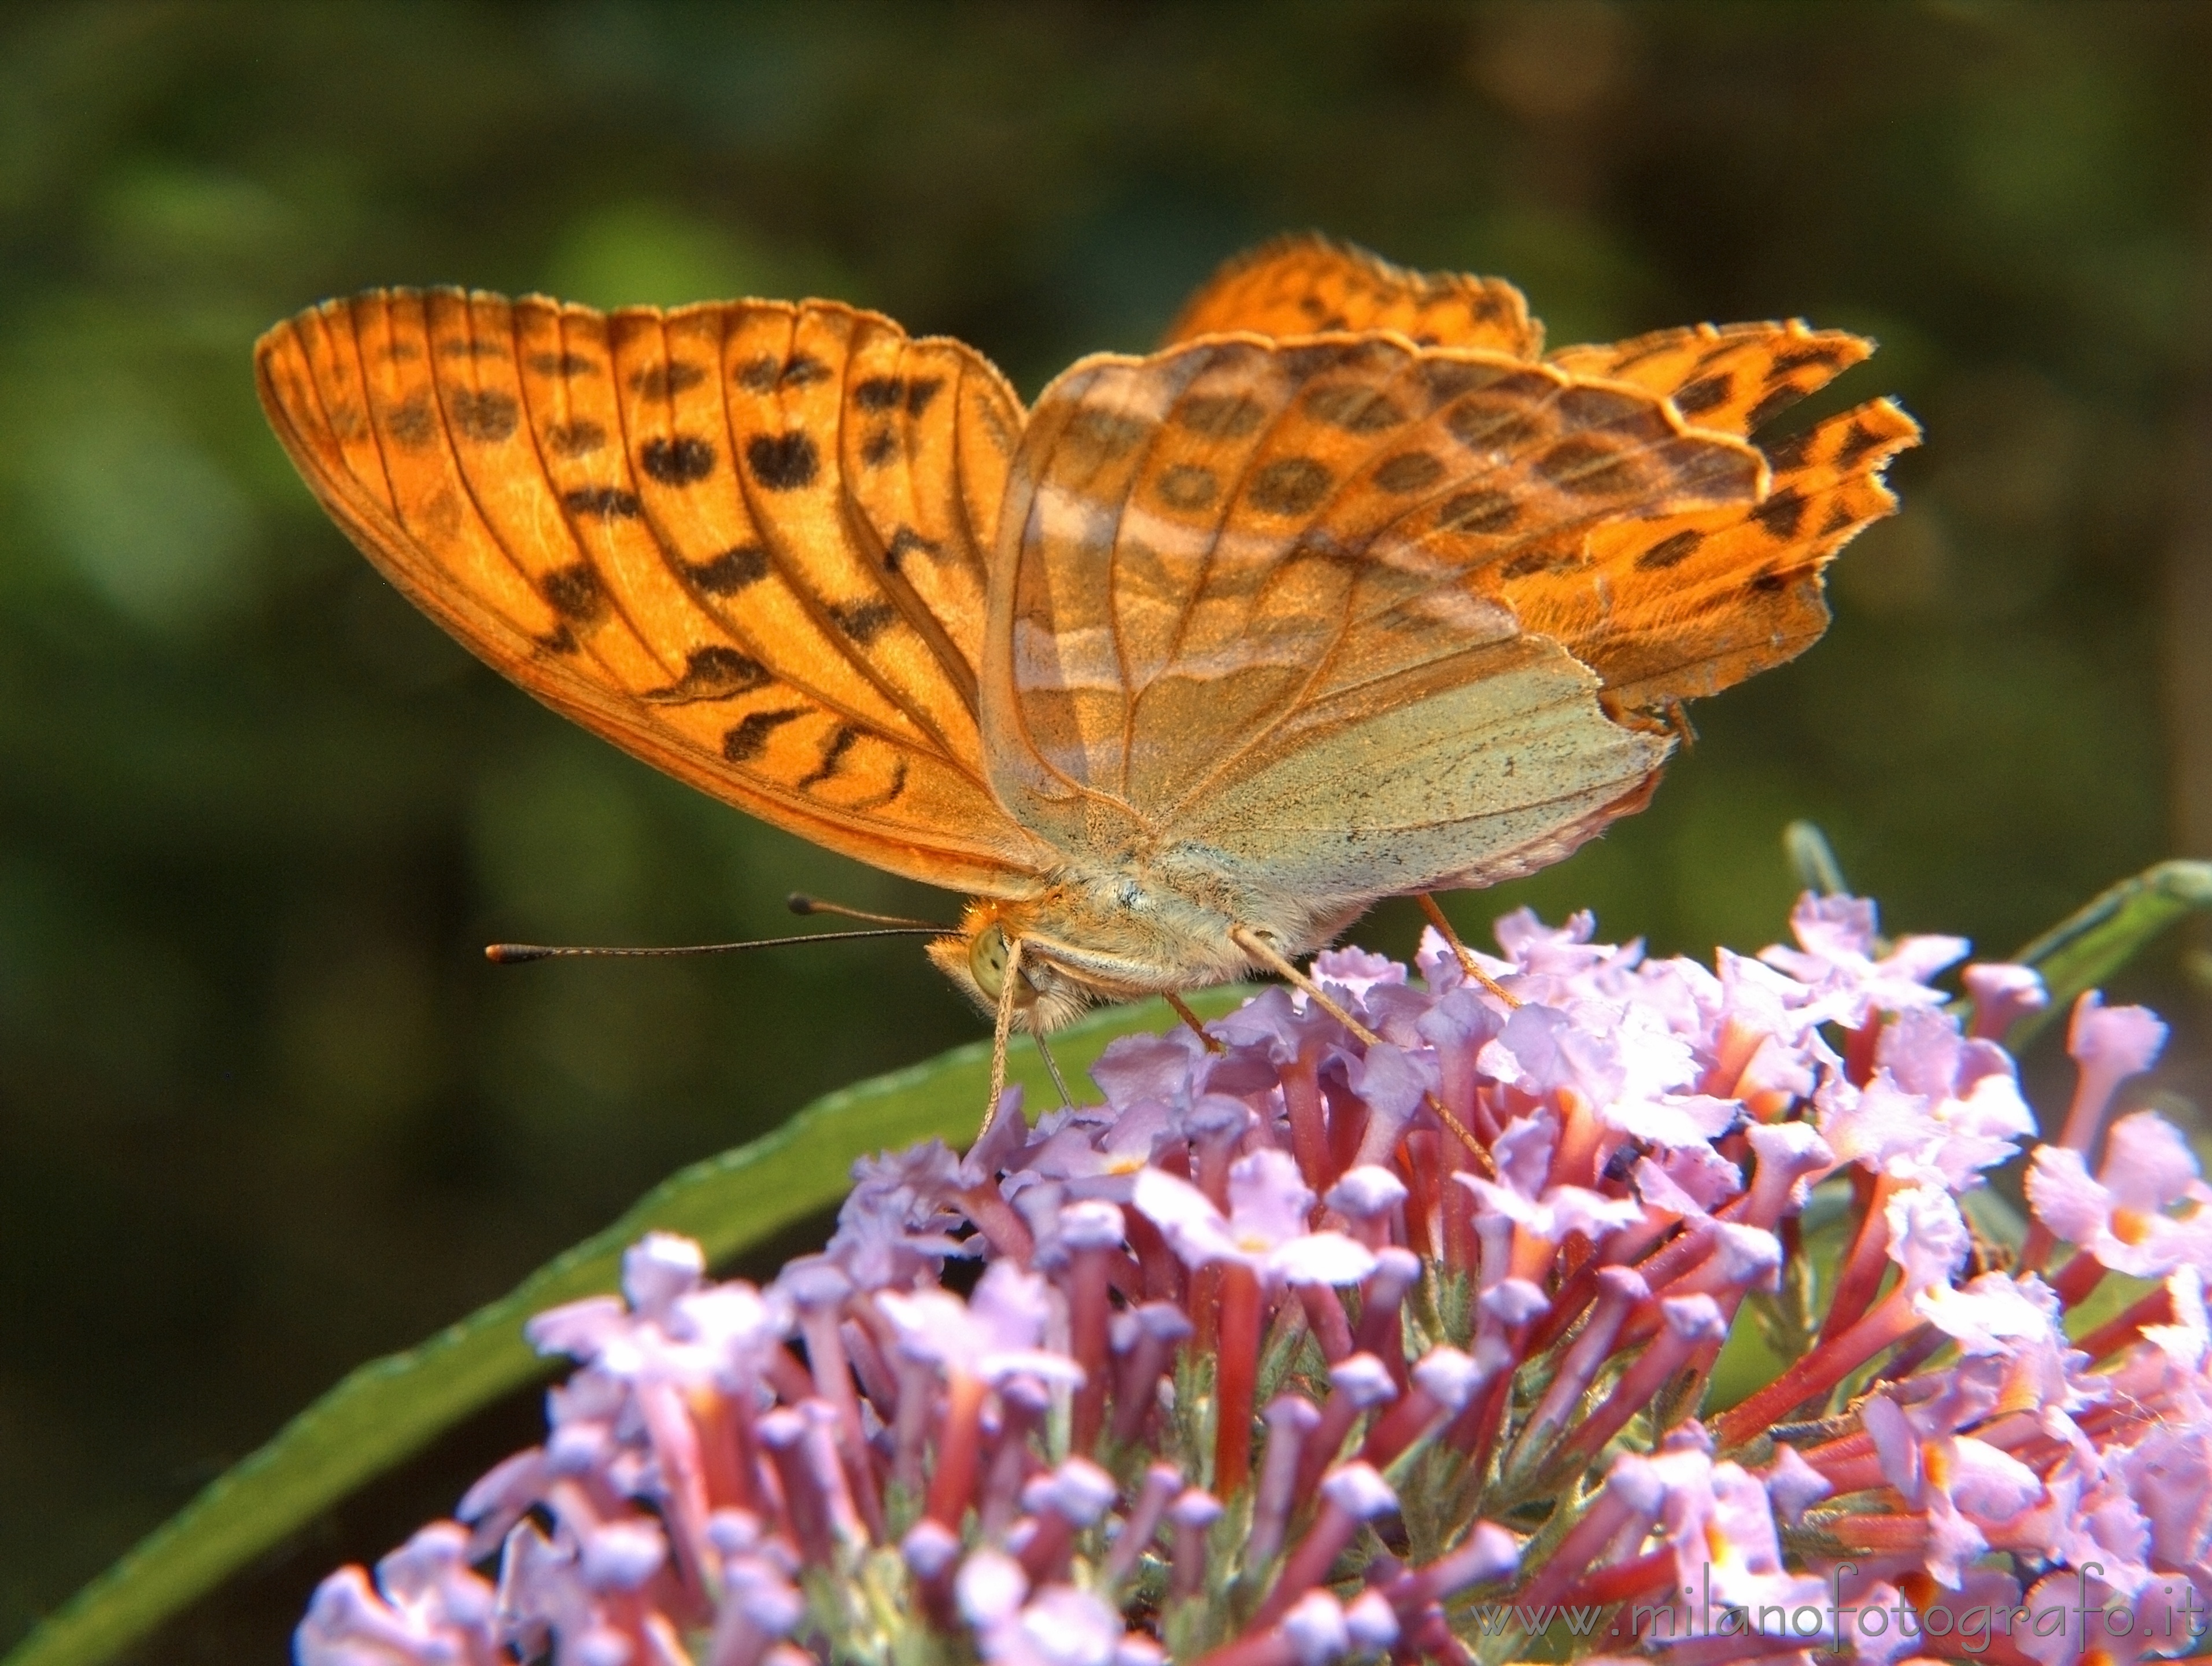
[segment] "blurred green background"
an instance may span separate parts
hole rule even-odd
[[[754,1135],[819,1091],[981,1033],[910,943],[669,964],[488,968],[484,940],[686,941],[788,930],[787,890],[948,916],[951,906],[770,832],[635,765],[499,683],[389,592],[317,511],[260,422],[248,349],[265,325],[323,295],[381,283],[450,282],[611,303],[811,292],[857,301],[981,346],[1029,393],[1085,350],[1143,348],[1218,259],[1279,229],[1319,226],[1407,263],[1511,276],[1562,344],[1692,321],[1804,314],[1883,341],[1832,403],[1895,391],[1930,429],[1894,475],[1908,506],[1840,564],[1834,629],[1807,658],[1711,703],[1652,810],[1539,880],[1454,905],[1472,927],[1521,899],[1675,950],[1770,941],[1793,894],[1777,833],[1810,815],[1897,928],[1962,931],[2001,954],[2123,873],[2212,848],[2212,15],[2202,3],[963,5],[23,5],[0,19],[0,1644],[13,1638],[355,1362],[418,1338],[592,1228],[679,1163]],[[374,1555],[533,1426],[519,1400],[141,1651],[143,1659],[275,1658],[313,1579],[342,1557]],[[2184,941],[2130,974],[2178,1025],[2162,1091],[2201,1099],[2211,1023]],[[1362,937],[1402,952],[1416,917],[1389,909]]]

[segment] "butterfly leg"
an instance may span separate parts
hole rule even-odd
[[[1175,992],[1164,992],[1164,999],[1183,1023],[1198,1036],[1209,1053],[1222,1054],[1227,1051],[1226,1044],[1206,1031],[1202,1021],[1192,1008]]]
[[[1032,1030],[1032,1038],[1058,1092],[1062,1107],[1073,1110],[1074,1103],[1066,1084],[1041,1031]]]
[[[1381,1045],[1382,1038],[1361,1023],[1262,936],[1242,924],[1231,927],[1231,938],[1251,957],[1300,989],[1367,1046]],[[1447,1129],[1469,1151],[1485,1172],[1495,1176],[1495,1166],[1489,1152],[1460,1120],[1433,1092],[1424,1092],[1425,1103]]]
[[[1415,892],[1415,898],[1431,921],[1454,952],[1464,973],[1502,1001],[1510,1008],[1517,1008],[1522,1003],[1480,967],[1431,893]]]

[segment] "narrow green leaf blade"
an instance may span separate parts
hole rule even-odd
[[[2072,915],[2018,952],[2013,958],[2040,971],[2051,997],[2048,1008],[2016,1023],[2006,1038],[2015,1051],[2066,1012],[2083,991],[2100,985],[2171,925],[2195,910],[2212,909],[2212,861],[2170,860],[2154,866],[2109,888]]]
[[[824,1097],[762,1139],[678,1171],[599,1233],[564,1252],[508,1292],[414,1348],[360,1366],[31,1632],[0,1666],[94,1666],[137,1639],[347,1493],[400,1462],[471,1413],[552,1369],[523,1342],[522,1323],[542,1308],[617,1288],[622,1250],[650,1229],[694,1237],[718,1264],[842,1198],[854,1158],[936,1135],[964,1144],[977,1128],[988,1086],[990,1046],[978,1043]],[[1102,1012],[1055,1036],[1053,1052],[1066,1073],[1085,1071],[1117,1036],[1172,1027],[1176,1018],[1161,1001]],[[1042,1061],[1024,1044],[1010,1059],[1010,1077],[1024,1085],[1030,1107],[1056,1103]],[[1189,1004],[1208,1018],[1228,1012],[1253,992],[1234,987],[1194,994]]]

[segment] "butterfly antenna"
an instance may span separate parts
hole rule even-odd
[[[658,958],[701,955],[803,944],[902,936],[942,934],[944,927],[918,924],[883,929],[835,932],[703,945],[662,946],[608,946],[546,945],[505,943],[489,944],[484,952],[487,960],[498,964],[522,964],[552,958]]]
[[[830,915],[903,928],[922,928],[942,934],[952,933],[955,927],[935,925],[908,918],[873,913],[823,901],[801,892],[793,892],[787,897],[787,906],[790,912],[799,915]]]

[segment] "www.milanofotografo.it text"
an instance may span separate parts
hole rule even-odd
[[[1683,1588],[1684,1601],[1632,1605],[1625,1628],[1641,1637],[1666,1641],[1699,1635],[1760,1634],[1820,1643],[1839,1653],[1887,1637],[1953,1639],[1969,1655],[1985,1651],[1992,1638],[2072,1636],[2086,1649],[2094,1639],[2142,1637],[2154,1648],[2170,1641],[2198,1642],[2212,1631],[2212,1611],[2201,1604],[2187,1580],[2161,1584],[2165,1604],[2098,1602],[2091,1598],[2090,1580],[2105,1571],[2094,1561],[2077,1570],[2077,1601],[2033,1607],[2002,1603],[1844,1602],[1840,1582],[1858,1568],[1844,1561],[1832,1571],[1827,1603],[1755,1608],[1721,1602],[1711,1596],[1709,1571],[1705,1589]],[[1543,1606],[1493,1603],[1475,1606],[1468,1614],[1476,1634],[1540,1636],[1559,1626],[1572,1638],[1589,1638],[1608,1610],[1597,1606]],[[1610,1632],[1624,1629],[1617,1619]]]

